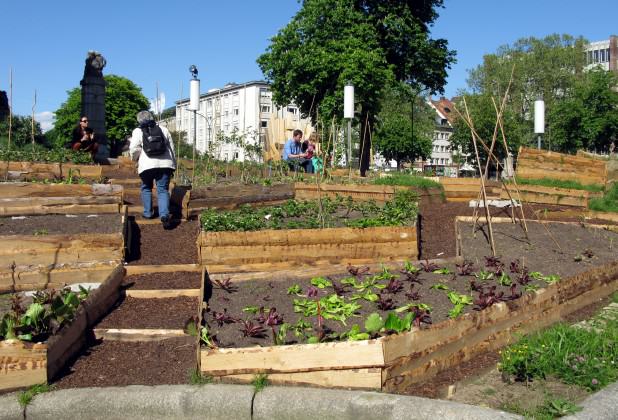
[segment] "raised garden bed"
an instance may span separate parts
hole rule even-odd
[[[0,183],[0,216],[12,216],[58,214],[87,214],[120,213],[123,197],[123,187],[103,184],[82,185],[62,184],[45,184],[12,182],[10,183]]]
[[[296,182],[294,185],[294,198],[301,200],[315,200],[321,197],[335,198],[336,196],[349,197],[356,201],[374,201],[383,203],[393,199],[397,190],[408,190],[413,191],[420,197],[424,197],[431,200],[441,201],[443,196],[443,191],[439,188],[422,188],[402,186],[378,185],[356,184],[339,184],[321,183],[319,186],[315,183]]]
[[[42,337],[47,339],[39,343],[32,343],[13,339],[0,341],[0,390],[6,390],[24,387],[50,381],[82,347],[86,340],[86,330],[97,322],[107,311],[118,298],[120,284],[124,276],[124,269],[119,265],[97,289],[90,291],[86,299],[80,304],[69,322],[61,327],[55,334],[46,338],[46,333]],[[29,319],[34,319],[32,314]]]
[[[83,179],[97,182],[106,177],[118,176],[120,174],[127,174],[127,176],[135,176],[135,172],[131,163],[127,163],[124,159],[119,159],[117,163],[108,165],[88,164],[77,164],[65,162],[61,163],[51,163],[20,161],[10,161],[8,165],[8,172],[6,164],[1,165],[0,172],[0,177],[11,180],[20,181],[30,181],[34,180],[41,181],[66,180],[70,178],[79,179]]]
[[[605,185],[608,179],[607,162],[584,156],[576,156],[543,150],[539,150],[521,147],[518,154],[516,174],[518,177],[535,179],[550,178],[571,181],[576,181],[585,185],[594,184]]]
[[[242,264],[282,263],[305,264],[326,261],[334,263],[380,261],[415,259],[418,254],[416,223],[416,204],[410,198],[410,192],[399,192],[394,200],[386,203],[383,208],[371,203],[355,203],[351,200],[325,198],[321,203],[311,202],[289,201],[282,206],[257,209],[244,208],[239,211],[225,213],[210,211],[204,212],[201,217],[203,229],[216,231],[203,231],[199,239],[200,261],[210,269],[214,265],[236,266],[240,269]],[[241,232],[232,232],[223,230],[241,230]],[[320,217],[325,228],[321,228]]]
[[[252,275],[231,274],[227,276],[238,291],[229,293],[219,284],[214,283],[206,317],[211,336],[222,337],[222,344],[246,346],[238,348],[203,348],[201,356],[201,372],[229,381],[249,381],[256,373],[267,373],[273,382],[381,389],[387,391],[401,390],[413,383],[424,381],[439,372],[481,353],[507,344],[516,334],[541,328],[611,292],[618,289],[618,263],[613,255],[604,252],[618,237],[615,233],[595,228],[585,229],[573,224],[569,229],[581,229],[578,245],[587,247],[559,261],[562,277],[555,277],[546,259],[538,262],[522,254],[518,247],[507,248],[504,240],[498,247],[501,252],[499,261],[483,258],[490,254],[489,245],[472,242],[464,242],[463,255],[474,259],[477,251],[482,257],[476,267],[477,277],[424,273],[419,276],[424,284],[413,286],[422,295],[418,301],[409,300],[413,304],[440,297],[443,304],[434,303],[435,309],[429,313],[434,320],[433,325],[412,328],[409,332],[378,337],[389,332],[370,333],[363,318],[357,321],[353,316],[346,320],[348,337],[353,324],[360,325],[353,335],[369,333],[372,339],[360,341],[328,342],[317,344],[291,344],[297,339],[290,329],[286,335],[286,345],[272,346],[273,332],[265,319],[266,339],[242,337],[248,326],[238,322],[226,324],[225,316],[252,321],[254,326],[260,326],[259,316],[237,311],[237,306],[245,304],[267,308],[275,306],[285,322],[296,323],[299,316],[294,310],[293,296],[286,296],[282,290],[291,281],[268,278],[256,281]],[[552,253],[555,246],[538,223],[529,223],[533,247]],[[449,298],[448,292],[465,295],[471,286],[476,290],[471,293],[472,305],[463,304],[462,314],[453,319],[445,319],[455,306]],[[314,315],[305,335],[316,334],[317,316]],[[266,313],[262,316],[276,324],[276,314]],[[306,281],[300,285],[302,294],[308,294],[309,287]],[[323,297],[325,286],[316,297],[295,297],[309,300]],[[378,312],[384,320],[386,313],[373,308],[366,311]],[[323,326],[329,326],[340,321],[325,320]],[[409,293],[410,281],[403,280],[405,290]],[[400,308],[399,299],[386,295]],[[217,275],[217,279],[224,285],[225,275]],[[341,279],[331,275],[333,282],[339,285]],[[509,278],[496,274],[499,267]],[[401,318],[409,312],[404,311],[398,314]],[[579,253],[584,252],[583,259],[579,259]],[[247,346],[256,343],[263,347]],[[223,323],[219,328],[217,318]],[[281,325],[274,325],[278,332]]]
[[[126,217],[121,215],[98,215],[91,217],[83,215],[72,217],[58,216],[31,216],[23,218],[12,218],[0,219],[0,292],[8,292],[26,290],[32,290],[49,287],[61,287],[67,283],[74,283],[100,278],[114,266],[121,262],[124,256]]]
[[[548,187],[537,185],[522,185],[518,184],[517,190],[511,185],[508,192],[503,188],[500,194],[500,199],[509,199],[512,197],[517,200],[520,196],[522,201],[529,203],[559,205],[581,207],[587,208],[589,200],[596,197],[601,197],[603,194],[599,192],[594,192],[582,190],[553,187]]]
[[[481,182],[480,178],[459,178],[441,177],[439,180],[444,189],[444,193],[447,201],[452,202],[465,202],[479,199],[481,188]],[[500,183],[492,180],[485,180],[485,184],[487,195],[490,197],[495,197],[500,195]]]

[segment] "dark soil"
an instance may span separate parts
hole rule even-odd
[[[180,337],[151,342],[134,342],[102,341],[89,346],[82,355],[52,383],[60,389],[68,388],[166,384],[188,384],[191,371],[196,370],[196,337]]]
[[[474,215],[474,209],[466,202],[447,202],[437,203],[433,200],[422,198],[419,204],[419,211],[421,215],[420,229],[421,233],[420,252],[420,258],[446,258],[455,256],[455,230],[454,226],[456,216],[470,216]],[[558,214],[562,212],[572,212],[574,207],[562,206],[527,204],[524,207],[527,221],[536,221],[538,217],[544,220],[552,220],[545,217],[546,211]],[[502,217],[511,217],[511,210],[507,208],[502,209],[490,206],[491,216]],[[594,219],[585,221],[591,224],[616,224],[608,221]],[[581,219],[570,217],[560,217],[559,221],[581,221]],[[484,210],[479,208],[479,213],[484,220]]]
[[[169,273],[152,273],[127,276],[123,282],[123,287],[139,290],[183,289],[199,289],[201,286],[201,272],[171,272]]]
[[[132,232],[132,248],[130,254],[127,258],[128,264],[134,265],[190,264],[198,263],[197,239],[199,232],[199,223],[196,221],[183,222],[178,224],[171,230],[164,230],[161,224],[151,224],[139,225],[134,222],[131,224]]]
[[[114,309],[98,323],[95,328],[113,328],[136,329],[183,329],[185,323],[190,317],[198,315],[198,298],[186,297],[151,299],[142,299],[127,297],[120,300],[116,305]]]
[[[98,233],[106,234],[120,232],[122,231],[121,216],[117,214],[81,215],[57,215],[23,216],[19,218],[4,217],[0,219],[0,235],[43,235],[62,234],[66,235],[73,234]]]
[[[555,274],[565,277],[571,276],[598,266],[606,264],[616,259],[618,248],[618,233],[595,228],[587,228],[559,223],[551,223],[545,224],[550,233],[537,222],[528,222],[529,236],[529,241],[525,238],[523,229],[519,225],[510,223],[492,223],[496,253],[506,262],[510,260],[518,259],[532,271],[539,271],[545,274]],[[488,239],[488,229],[483,221],[477,228],[476,239],[472,233],[472,224],[462,224],[460,230],[462,238],[462,252],[464,257],[478,264],[484,260],[484,256],[491,255],[491,250]],[[585,255],[590,251],[591,258]],[[552,235],[556,242],[552,241]]]

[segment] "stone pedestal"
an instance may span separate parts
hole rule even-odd
[[[99,143],[99,148],[95,160],[99,162],[105,161],[109,156],[109,149],[106,135],[105,118],[105,88],[106,84],[103,77],[93,76],[86,76],[80,81],[82,97],[82,110],[81,114],[87,116],[89,120],[89,125],[94,131],[96,137]]]

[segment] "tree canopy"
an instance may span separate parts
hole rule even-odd
[[[618,83],[618,77],[613,73],[598,68],[587,73],[585,77],[576,82],[572,89],[567,92],[567,97],[557,103],[548,115],[548,124],[552,132],[552,144],[548,145],[554,150],[566,152],[573,152],[581,148],[603,152],[608,152],[610,143],[618,137],[618,93],[614,90]]]
[[[433,130],[435,125],[435,113],[425,102],[422,96],[417,95],[408,85],[399,84],[386,90],[382,104],[382,109],[377,119],[373,143],[382,156],[388,160],[395,160],[399,169],[404,162],[413,162],[420,157],[424,159],[431,155]]]
[[[274,101],[278,104],[296,103],[304,115],[309,115],[315,125],[320,118],[326,121],[341,120],[343,107],[343,88],[348,83],[354,84],[358,122],[372,127],[381,107],[380,100],[383,88],[394,81],[402,81],[420,91],[441,92],[446,79],[446,70],[454,60],[454,52],[448,49],[446,40],[430,40],[428,28],[437,17],[436,9],[442,6],[443,0],[431,0],[420,2],[392,0],[304,0],[301,9],[283,29],[273,38],[266,52],[258,58],[258,64],[272,87]],[[361,175],[369,167],[369,132],[362,128]]]
[[[32,144],[32,122],[31,117],[15,115],[13,114],[11,124],[11,150],[27,148]],[[0,119],[0,144],[2,147],[6,147],[8,142],[9,118],[8,117]],[[46,140],[41,130],[40,124],[35,121],[34,128],[34,140],[36,145],[44,145]]]
[[[141,89],[130,80],[121,76],[111,75],[106,75],[105,123],[108,138],[112,141],[120,141],[135,128],[137,123],[135,117],[138,112],[149,108],[149,101],[142,93]],[[50,136],[57,147],[61,147],[71,139],[71,133],[81,115],[81,88],[75,88],[67,92],[68,98],[55,113],[56,120],[53,132]]]

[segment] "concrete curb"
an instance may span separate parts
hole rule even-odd
[[[5,420],[24,420],[24,408],[19,405],[18,398],[19,393],[11,393],[0,396],[0,419]]]
[[[0,420],[49,419],[66,418],[69,414],[73,418],[102,419],[210,419],[297,420],[312,419],[362,420],[379,418],[385,420],[416,419],[447,420],[522,419],[518,415],[490,409],[448,401],[382,393],[310,388],[270,386],[256,394],[252,386],[217,384],[200,386],[182,385],[67,389],[37,395],[25,409],[18,404],[18,392],[0,396]],[[618,382],[588,397],[581,405],[584,410],[564,419],[579,420],[587,419],[602,420],[618,419]]]
[[[576,414],[562,418],[572,420],[576,419],[581,420],[611,420],[618,419],[618,382],[616,382],[599,391],[585,399],[580,405],[584,409]]]
[[[24,411],[18,404],[16,394],[0,397],[0,419],[54,419],[70,417],[80,419],[179,419],[256,419],[285,420],[318,419],[322,420],[341,419],[359,420],[380,418],[384,420],[413,419],[437,419],[443,420],[456,419],[520,419],[520,416],[494,410],[452,402],[374,392],[365,392],[293,387],[268,387],[256,394],[252,386],[218,384],[199,386],[183,385],[66,389],[37,395]]]
[[[209,385],[199,386],[181,385],[171,386],[136,386],[105,388],[88,388],[61,390],[37,395],[26,409],[25,419],[60,419],[69,417],[77,419],[161,419],[238,419],[242,420],[251,418],[251,408],[254,392],[252,387],[236,385]]]
[[[326,390],[314,388],[274,387],[269,387],[256,394],[253,407],[253,420],[264,419],[308,420],[312,419],[329,420],[361,420],[380,419],[384,420],[421,419],[433,420],[438,419],[479,420],[488,419],[521,419],[521,416],[499,411],[453,402],[423,398],[374,392],[363,392],[339,390]]]

